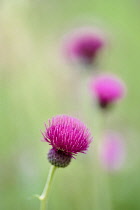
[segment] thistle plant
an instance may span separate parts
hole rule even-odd
[[[109,106],[114,104],[119,100],[124,97],[126,90],[126,88],[123,81],[121,79],[114,75],[110,74],[101,74],[92,79],[90,86],[90,90],[93,97],[94,98],[96,99],[98,104],[101,109],[105,109],[109,107]]]
[[[46,184],[42,193],[39,197],[41,204],[40,210],[45,210],[46,208],[46,202],[47,200],[51,182],[56,168],[63,168],[69,165],[73,157],[74,158],[79,153],[85,153],[87,150],[92,140],[91,134],[88,128],[79,119],[66,115],[59,115],[54,117],[50,120],[49,121],[48,125],[45,124],[45,130],[46,131],[42,132],[43,137],[43,141],[49,143],[52,147],[49,151],[47,156],[48,160],[52,165],[50,170]]]
[[[105,36],[104,36],[102,32],[96,29],[92,28],[84,27],[86,28],[80,28],[76,30],[75,30],[70,34],[67,36],[64,42],[64,53],[68,60],[74,63],[84,64],[85,67],[90,66],[96,62],[97,57],[104,48],[106,44]]]
[[[125,156],[125,148],[122,136],[118,133],[113,131],[108,131],[104,136],[102,144],[100,146],[99,154],[100,162],[103,168],[108,171],[111,172],[119,170],[122,166],[124,162]]]
[[[53,177],[54,174],[57,168],[64,168],[68,166],[78,153],[86,153],[87,150],[92,140],[91,134],[89,130],[85,125],[85,124],[78,119],[67,115],[58,115],[49,120],[47,125],[45,123],[45,129],[42,133],[43,137],[42,141],[48,143],[51,147],[47,155],[47,158],[51,166],[48,176],[48,178],[43,191],[41,195],[38,197],[40,201],[40,210],[45,210],[47,203],[48,195]],[[76,30],[68,36],[65,39],[63,48],[65,56],[69,59],[68,60],[74,63],[78,63],[82,65],[86,68],[96,63],[96,60],[101,51],[103,50],[107,43],[104,35],[98,31],[92,29],[86,28],[81,28],[83,29]],[[111,74],[102,74],[94,76],[91,82],[90,87],[90,91],[94,101],[96,101],[99,107],[98,111],[102,110],[106,110],[112,105],[124,97],[126,90],[125,86],[122,80],[116,76]],[[123,153],[121,145],[118,139],[114,139],[113,137],[103,142],[102,146],[101,155],[102,162],[106,167],[110,169],[114,168],[120,161]],[[98,193],[94,196],[101,200],[106,209],[112,209],[110,200],[105,198],[106,196],[102,197]],[[98,166],[95,170],[95,180],[97,184],[98,183],[96,178],[98,178],[102,171],[98,171]],[[99,132],[99,138],[96,146],[100,144],[101,134],[104,132],[102,127]],[[95,152],[96,156],[95,160],[96,162],[98,154],[96,154],[97,148],[96,147]],[[107,189],[105,186],[106,193],[107,195]],[[98,189],[100,187],[95,184]],[[95,209],[99,209],[96,205]],[[102,119],[104,118],[101,113]],[[97,201],[98,205],[100,202]]]
[[[98,109],[96,109],[97,113],[97,118],[100,118],[100,121],[98,131],[98,139],[96,139],[96,143],[95,147],[96,157],[97,159],[94,161],[101,163],[101,168],[96,164],[95,186],[96,190],[95,199],[95,209],[102,209],[103,207],[106,209],[113,209],[111,197],[108,177],[108,173],[105,173],[107,172],[114,171],[120,166],[122,161],[123,161],[123,153],[124,151],[123,144],[117,135],[109,133],[111,134],[107,136],[106,135],[106,129],[108,125],[107,121],[109,113],[111,117],[111,112],[110,108],[114,108],[114,107],[117,103],[119,101],[125,96],[126,91],[126,87],[124,83],[121,79],[116,76],[112,74],[104,74],[106,73],[98,75],[94,75],[90,83],[90,91],[92,98],[93,101],[96,102],[97,106]],[[98,189],[99,187],[97,183],[97,178],[98,180],[100,176],[102,180],[101,182],[100,180],[101,187],[102,185],[101,189]],[[106,192],[106,196],[102,195],[102,191]],[[102,206],[100,203],[100,198],[102,201]],[[106,172],[103,169],[106,169]]]

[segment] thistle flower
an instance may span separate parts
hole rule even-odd
[[[93,78],[92,82],[90,87],[92,96],[94,96],[96,97],[101,108],[105,108],[109,105],[113,103],[114,103],[125,96],[124,95],[126,89],[124,83],[120,79],[113,75],[109,75],[103,74],[105,75],[100,75],[95,78]]]
[[[100,160],[103,167],[107,170],[112,171],[120,169],[124,162],[125,153],[125,149],[123,141],[121,136],[117,133],[111,132],[112,133],[108,133],[105,138],[101,145],[100,152]]]
[[[70,162],[72,157],[74,157],[78,152],[84,153],[88,148],[92,140],[91,134],[90,133],[86,126],[78,119],[67,115],[58,115],[49,120],[49,126],[45,125],[46,129],[44,133],[42,133],[44,138],[44,141],[48,142],[52,147],[48,154],[48,159],[51,164],[56,166],[59,167],[66,167]]]
[[[68,36],[64,44],[64,51],[67,58],[73,62],[78,62],[84,64],[89,64],[91,65],[95,60],[98,54],[103,48],[105,45],[105,39],[102,33],[96,30],[91,29],[87,28],[82,28],[78,30],[76,30],[71,34]]]

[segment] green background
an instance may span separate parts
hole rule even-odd
[[[71,165],[65,169],[58,169],[56,172],[49,199],[48,209],[57,210],[61,209],[76,210],[83,210],[87,209],[100,210],[136,210],[140,209],[140,203],[139,199],[140,191],[140,184],[139,180],[140,174],[140,156],[139,111],[140,101],[139,96],[140,60],[139,56],[140,44],[140,2],[137,0],[120,0],[116,1],[106,0],[91,1],[81,0],[74,1],[62,0],[57,1],[33,0],[0,0],[0,7],[0,91],[1,99],[0,106],[1,134],[0,158],[1,172],[0,185],[0,210],[18,210],[39,209],[39,201],[33,195],[40,194],[43,189],[50,165],[46,159],[46,154],[49,149],[48,144],[40,141],[41,137],[40,130],[44,130],[44,123],[50,118],[55,115],[64,113],[79,117],[90,127],[95,140],[86,155],[78,155],[77,159],[72,161]],[[114,73],[121,77],[125,82],[127,87],[127,93],[126,98],[115,107],[108,115],[106,124],[106,128],[114,130],[122,134],[126,147],[126,159],[122,169],[116,172],[109,173],[101,169],[100,165],[96,157],[96,147],[100,134],[101,113],[97,113],[97,108],[92,107],[90,96],[88,92],[88,82],[93,71],[81,73],[78,68],[67,63],[63,57],[61,47],[63,36],[74,28],[87,25],[96,26],[103,29],[106,33],[110,43],[108,48],[102,57],[98,68],[104,71]]]

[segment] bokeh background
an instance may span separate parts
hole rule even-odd
[[[1,173],[0,184],[0,210],[14,210],[18,209],[25,210],[35,210],[39,209],[39,201],[33,195],[42,193],[50,165],[46,159],[46,154],[49,148],[47,144],[40,141],[41,137],[40,129],[44,130],[44,122],[55,115],[64,113],[76,116],[83,120],[91,129],[94,137],[94,141],[87,155],[79,155],[76,160],[73,160],[71,165],[65,169],[60,169],[56,171],[54,180],[50,194],[48,208],[53,209],[83,210],[87,209],[100,210],[136,210],[140,209],[140,183],[139,179],[140,175],[140,138],[139,129],[140,125],[139,114],[140,101],[139,96],[140,58],[139,60],[140,40],[140,2],[137,0],[121,0],[115,1],[109,0],[105,1],[101,0],[95,1],[78,0],[73,2],[66,0],[56,1],[34,0],[0,0],[0,79],[1,108],[0,112],[1,128],[0,134],[1,136],[0,157]],[[64,35],[75,27],[88,25],[93,26],[95,25],[105,30],[108,35],[111,44],[100,61],[99,68],[104,71],[115,73],[123,79],[127,86],[127,97],[117,105],[109,115],[105,126],[122,134],[126,147],[126,157],[125,162],[121,170],[112,173],[102,170],[97,159],[95,149],[99,137],[100,129],[100,122],[101,116],[97,112],[96,108],[92,107],[90,96],[88,92],[88,83],[91,73],[86,72],[82,73],[75,67],[67,63],[63,57],[61,50],[61,42]]]

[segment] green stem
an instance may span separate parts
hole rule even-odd
[[[42,193],[39,197],[40,201],[40,210],[45,210],[46,208],[46,206],[48,195],[50,188],[51,183],[53,178],[54,173],[56,169],[56,167],[52,165],[50,169],[46,184],[45,185],[44,189]]]
[[[94,154],[95,152],[94,165],[95,168],[94,173],[94,190],[95,188],[94,195],[94,209],[100,210],[104,209],[105,210],[109,210],[113,209],[112,206],[111,195],[110,190],[108,173],[102,169],[103,168],[99,166],[99,157],[98,159],[100,144],[102,144],[103,143],[105,131],[107,126],[107,122],[106,119],[108,116],[104,115],[107,113],[99,113],[97,116],[98,122],[97,120],[97,125],[96,132],[97,130],[96,138],[96,142],[94,142]]]

